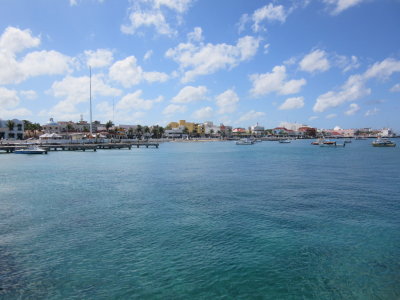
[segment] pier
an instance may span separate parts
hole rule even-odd
[[[109,150],[112,149],[126,149],[131,150],[133,146],[137,148],[144,147],[148,148],[150,147],[155,148],[159,148],[159,143],[151,142],[131,142],[127,143],[114,143],[82,144],[78,143],[76,144],[72,143],[60,144],[40,144],[42,143],[34,144],[18,144],[16,143],[0,144],[0,151],[4,151],[8,153],[11,153],[19,149],[25,149],[31,146],[38,146],[43,149],[47,151],[92,151],[96,152],[98,148],[99,149]]]

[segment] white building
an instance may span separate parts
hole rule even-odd
[[[391,128],[384,128],[380,130],[380,135],[383,137],[390,137],[394,136],[394,133]]]
[[[16,119],[10,120],[4,120],[0,119],[0,139],[23,139],[24,137],[24,122],[21,120]]]
[[[300,131],[298,130],[302,127],[308,127],[307,125],[299,123],[282,122],[281,122],[279,126],[279,127],[283,127],[290,130],[295,131]]]
[[[44,132],[47,133],[54,133],[58,134],[61,133],[61,125],[56,122],[55,122],[53,118],[50,118],[48,122],[43,125],[42,126]]]
[[[217,134],[220,130],[220,126],[218,126],[214,125],[212,121],[208,121],[203,123],[204,125],[204,133],[207,134]]]
[[[252,134],[259,136],[263,135],[265,130],[263,126],[258,125],[258,122],[257,124],[250,127],[250,130]]]

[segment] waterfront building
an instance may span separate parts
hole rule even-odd
[[[265,130],[263,126],[260,126],[257,122],[257,124],[250,127],[250,130],[251,134],[258,136],[260,136],[264,135],[264,132]]]
[[[61,133],[61,129],[60,125],[56,122],[55,122],[53,118],[50,118],[48,122],[42,125],[43,131],[46,133],[54,133],[58,134]]]
[[[0,119],[0,139],[24,139],[24,122],[21,120],[16,119],[8,120],[4,120]]]

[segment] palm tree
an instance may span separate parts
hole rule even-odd
[[[112,121],[110,119],[105,125],[107,131],[109,131],[110,128],[114,125]]]
[[[161,138],[162,138],[165,131],[163,127],[161,126],[159,126],[158,129],[158,137]]]
[[[74,128],[72,124],[68,123],[66,127],[68,132],[70,132],[74,130]]]
[[[9,131],[13,131],[15,126],[15,122],[11,121],[13,120],[8,120],[7,122],[7,126],[9,130]]]
[[[132,138],[133,137],[134,131],[132,127],[131,126],[128,130],[128,134],[129,138]]]
[[[138,138],[139,139],[141,138],[143,131],[143,130],[141,125],[137,125],[136,128],[136,135]]]

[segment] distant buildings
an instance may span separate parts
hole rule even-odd
[[[21,120],[16,119],[8,120],[4,120],[0,119],[0,140],[3,139],[24,139],[24,122]]]

